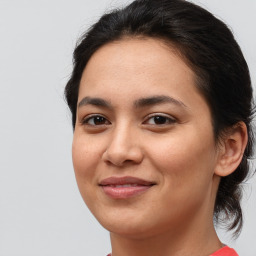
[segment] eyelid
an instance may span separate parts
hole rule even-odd
[[[162,125],[166,125],[176,123],[177,121],[177,119],[172,116],[168,114],[162,113],[153,113],[145,117],[144,122],[143,120],[143,124],[146,124],[147,121],[152,118],[160,116],[161,117],[163,117],[169,120],[170,122],[166,124],[162,124]],[[156,125],[160,126],[160,124],[150,124],[152,125]]]
[[[96,114],[92,114],[86,115],[86,116],[82,118],[80,123],[83,125],[98,126],[102,126],[100,125],[92,125],[88,123],[89,120],[96,117],[101,117],[105,119],[110,125],[111,123],[104,115],[95,113]],[[103,124],[101,125],[105,125],[107,124]]]

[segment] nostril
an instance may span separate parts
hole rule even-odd
[[[120,167],[124,166],[122,165],[133,164],[137,164],[141,162],[143,158],[143,156],[141,152],[137,150],[123,151],[124,152],[118,151],[119,152],[114,152],[110,150],[108,150],[103,154],[102,158],[104,162],[108,165],[114,165]]]
[[[132,140],[131,139],[127,134],[127,130],[125,134],[123,132],[121,137],[120,133],[113,138],[105,149],[105,151],[102,156],[103,161],[104,161],[109,164],[115,165],[120,167],[124,165],[125,164],[137,164],[141,162],[143,158],[143,154],[141,149],[141,145],[136,143],[136,141]]]

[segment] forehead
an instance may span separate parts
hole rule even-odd
[[[150,97],[154,95],[165,95],[174,98],[188,106],[198,102],[204,105],[203,107],[208,107],[204,98],[198,90],[195,83],[196,77],[194,73],[179,54],[177,50],[161,40],[149,38],[129,38],[107,44],[102,47],[93,54],[84,70],[80,84],[78,102],[85,97],[97,97],[104,98],[111,102],[119,101],[118,103],[124,105],[135,101],[140,98]]]
[[[160,39],[146,38],[124,38],[124,39],[112,42],[102,46],[94,53],[88,62],[85,71],[90,70],[96,63],[98,71],[101,71],[102,69],[118,67],[119,68],[123,67],[131,69],[134,68],[133,72],[140,71],[146,68],[150,68],[150,63],[153,64],[151,68],[155,69],[161,65],[162,66],[167,64],[171,62],[175,62],[177,66],[185,71],[189,71],[193,73],[180,56],[178,51],[172,44],[168,44],[164,41]],[[138,67],[142,68],[140,70],[136,69]]]
[[[114,85],[120,82],[119,89],[123,89],[125,86],[138,85],[147,88],[151,87],[155,84],[159,85],[161,83],[176,85],[180,83],[187,83],[194,84],[195,76],[193,72],[186,64],[178,54],[177,51],[169,46],[161,40],[148,38],[136,39],[135,37],[118,41],[112,42],[103,46],[92,55],[83,73],[81,81],[81,87],[86,86],[88,90],[91,84],[95,89],[100,85]]]

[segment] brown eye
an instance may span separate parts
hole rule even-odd
[[[157,124],[164,124],[168,121],[166,117],[160,116],[156,116],[152,119],[154,119],[154,123]]]
[[[110,123],[105,117],[97,115],[98,116],[93,116],[86,118],[83,122],[83,124],[85,124],[93,126],[103,125],[110,124]]]
[[[156,125],[164,125],[171,124],[176,122],[175,119],[164,115],[154,115],[156,116],[152,116],[149,118],[144,122],[145,124]]]

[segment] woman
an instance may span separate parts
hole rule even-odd
[[[238,235],[242,228],[241,191],[240,185],[248,175],[248,160],[252,152],[252,134],[251,129],[252,109],[252,90],[248,68],[240,49],[227,26],[205,10],[191,3],[180,0],[136,0],[126,7],[104,15],[83,37],[74,51],[74,70],[65,90],[66,99],[71,110],[74,130],[73,152],[73,163],[79,190],[85,202],[98,221],[111,233],[112,256],[143,255],[173,256],[238,255],[234,250],[222,244],[215,231],[214,224],[221,220],[226,222],[228,228]]]

